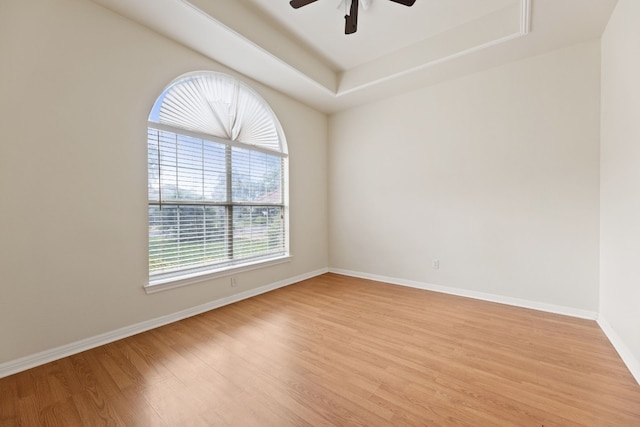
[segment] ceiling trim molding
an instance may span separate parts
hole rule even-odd
[[[507,35],[446,55],[434,59],[380,78],[370,80],[358,85],[341,89],[344,78],[349,73],[349,69],[344,73],[339,85],[339,89],[336,93],[336,97],[340,97],[406,76],[415,73],[419,72],[446,62],[502,44],[527,35],[530,33],[531,9],[531,0],[520,0],[519,9],[519,27],[517,31]]]
[[[294,41],[289,41],[285,47],[279,47],[284,36],[280,30],[263,22],[239,2],[202,3],[198,0],[91,0],[94,2],[182,44],[235,71],[292,97],[325,113],[331,113],[383,93],[394,92],[394,87],[401,88],[408,77],[415,80],[426,78],[446,64],[475,53],[501,45],[529,34],[531,19],[531,0],[521,0],[500,10],[371,62],[343,72],[337,72]],[[249,13],[248,21],[239,19]]]

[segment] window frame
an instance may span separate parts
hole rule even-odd
[[[235,261],[231,258],[208,264],[152,274],[150,263],[148,267],[148,281],[144,287],[146,293],[153,293],[204,281],[233,275],[243,272],[271,266],[291,261],[289,245],[288,168],[288,155],[280,124],[266,102],[249,87],[234,79],[239,84],[253,93],[257,100],[262,102],[271,114],[279,135],[283,150],[279,151],[259,146],[169,125],[150,120],[147,124],[147,138],[148,142],[151,130],[176,134],[176,137],[183,136],[225,145],[225,172],[227,176],[225,184],[227,195],[225,202],[200,200],[163,200],[160,195],[157,200],[152,200],[149,184],[149,158],[147,158],[147,206],[184,206],[188,205],[201,207],[216,206],[224,206],[227,219],[225,223],[225,239],[234,239],[234,228],[233,213],[234,207],[276,207],[280,209],[282,220],[282,249],[275,253],[260,255]],[[280,183],[281,201],[277,203],[269,202],[236,202],[231,195],[233,189],[231,153],[234,147],[250,151],[279,157],[281,170]],[[151,226],[148,222],[147,249],[151,248]],[[161,102],[170,85],[155,102]],[[174,82],[186,76],[196,75],[200,73],[191,73],[177,78]],[[236,283],[232,279],[232,286]],[[149,253],[147,258],[151,261]]]

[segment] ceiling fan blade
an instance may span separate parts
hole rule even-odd
[[[349,15],[345,15],[345,34],[354,34],[357,30],[358,6],[358,0],[352,0],[351,5],[350,11]]]
[[[290,4],[293,8],[297,9],[301,7],[305,6],[314,2],[318,0],[291,0],[290,3]]]
[[[390,1],[407,6],[412,6],[415,2],[417,0],[390,0]]]

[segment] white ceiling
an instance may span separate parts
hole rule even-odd
[[[411,8],[386,0],[370,0],[371,6],[366,10],[360,7],[358,31],[354,34],[345,37],[344,30],[344,8],[339,8],[341,0],[319,0],[295,11],[289,4],[288,0],[243,0],[259,13],[272,19],[280,26],[308,46],[337,70],[344,71],[391,53],[401,48],[409,46],[508,6],[518,3],[519,0],[418,0]]]
[[[93,1],[181,43],[237,71],[325,112],[330,113],[421,86],[432,84],[573,44],[599,38],[618,0],[419,0],[410,8],[385,0],[371,0],[371,8],[360,10],[357,33],[344,35],[344,9],[338,9],[339,0],[321,0],[296,10],[290,7],[288,0],[93,0]]]

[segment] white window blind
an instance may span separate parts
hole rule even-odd
[[[186,76],[174,82],[162,95],[152,113],[151,121],[175,128],[194,131],[228,140],[256,146],[281,153],[285,152],[281,130],[278,122],[268,104],[251,88],[230,76],[219,73],[205,73]]]
[[[277,120],[264,100],[243,84],[228,76],[216,72],[186,76],[173,83],[160,97],[151,113],[148,129],[149,266],[150,278],[165,278],[194,272],[225,268],[279,257],[287,254],[286,187],[286,161],[285,144]]]

